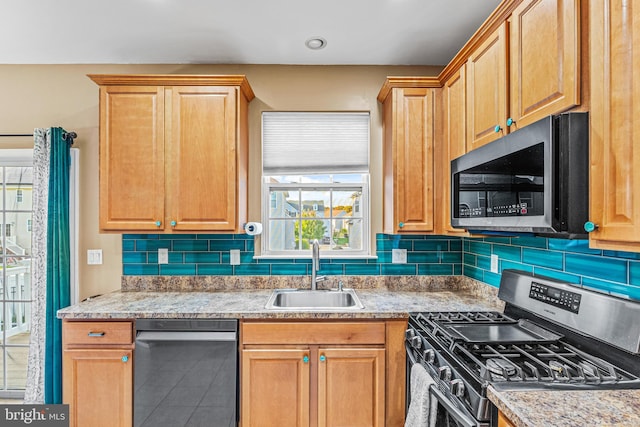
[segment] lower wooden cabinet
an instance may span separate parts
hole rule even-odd
[[[317,394],[318,392],[318,426],[352,426],[356,427],[385,426],[385,350],[376,348],[320,348],[319,353]]]
[[[65,350],[63,357],[64,384],[64,403],[70,404],[70,426],[85,426],[124,427],[132,425],[132,393],[133,387],[132,350],[101,350]]]
[[[242,402],[241,417],[243,426],[277,425],[282,427],[291,426],[309,426],[310,374],[309,349],[288,349],[269,348],[242,350],[242,378],[241,382],[242,396]]]
[[[133,322],[64,321],[63,329],[63,403],[69,404],[70,427],[130,427],[133,422]]]
[[[404,349],[394,340],[386,340],[388,335],[401,335],[407,321],[375,322],[246,322],[242,324],[241,365],[241,427],[252,427],[271,425],[301,427],[327,427],[338,426],[367,427],[402,426],[404,418]],[[392,365],[392,378],[388,374],[388,365]],[[400,373],[398,364],[403,366]],[[387,349],[388,341],[392,348]],[[387,399],[390,394],[395,398]]]

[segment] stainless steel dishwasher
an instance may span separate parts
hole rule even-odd
[[[226,427],[237,425],[238,357],[238,320],[158,319],[141,319],[136,321],[136,343],[134,359],[134,427],[187,427],[203,426]]]

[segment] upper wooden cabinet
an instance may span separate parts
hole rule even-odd
[[[517,129],[532,123],[548,115],[560,113],[580,104],[580,51],[581,33],[579,0],[527,0],[520,2],[509,2],[517,5],[509,16],[496,30],[480,39],[479,45],[470,52],[467,62],[468,120],[467,150],[472,150]]]
[[[590,3],[590,46],[591,98],[590,121],[591,125],[590,144],[590,218],[598,227],[590,236],[590,246],[597,248],[640,252],[640,151],[636,142],[640,136],[640,69],[640,9],[633,2],[605,0]]]
[[[438,79],[417,77],[398,78],[388,77],[377,98],[383,105],[383,158],[384,186],[383,229],[385,233],[434,232],[434,171],[433,166],[435,87],[439,86]]]
[[[436,225],[438,234],[459,234],[466,231],[451,227],[451,172],[450,165],[452,160],[466,153],[466,97],[466,63],[462,65],[456,72],[444,82],[441,95],[442,99],[442,117],[440,122],[443,138],[441,143],[436,146],[436,158],[443,161],[435,161],[436,179],[436,192],[442,194],[436,194],[437,205],[441,208],[435,211],[439,217]]]
[[[506,119],[508,100],[508,87],[506,62],[507,58],[506,23],[503,23],[500,27],[485,39],[479,47],[472,52],[467,62],[467,152],[503,136],[505,132],[503,123]]]
[[[100,230],[105,231],[125,231],[162,232],[185,231],[229,232],[240,231],[246,219],[247,209],[248,127],[247,122],[248,104],[254,96],[245,76],[165,75],[89,75],[91,79],[100,85]]]
[[[509,35],[510,105],[509,116],[513,121],[510,131],[525,126],[549,115],[554,114],[570,109],[580,103],[580,43],[581,39],[580,12],[580,0],[531,0],[522,2],[513,12],[509,20]],[[502,126],[508,125],[503,121]]]

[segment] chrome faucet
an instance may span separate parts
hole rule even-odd
[[[317,283],[326,279],[326,276],[317,276],[317,272],[320,267],[319,247],[319,243],[316,238],[312,243],[312,267],[311,286],[311,290],[313,291],[317,290]]]

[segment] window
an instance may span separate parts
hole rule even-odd
[[[1,149],[0,154],[0,313],[0,372],[4,373],[0,378],[0,398],[22,398],[24,393],[30,335],[31,307],[31,285],[32,235],[29,225],[32,219],[32,209],[31,190],[33,182],[32,150],[15,150]]]
[[[263,117],[263,216],[262,256],[308,256],[311,241],[317,239],[325,256],[347,257],[369,255],[369,161],[369,113],[340,113],[264,112]]]

